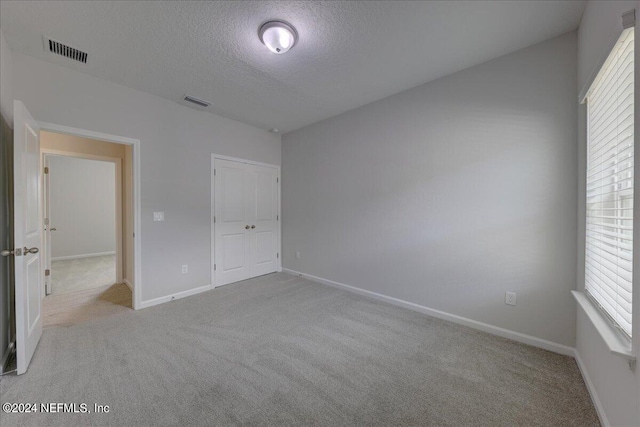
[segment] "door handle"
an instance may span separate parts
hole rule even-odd
[[[257,226],[253,225],[252,224],[251,229],[255,229],[256,227]]]
[[[7,256],[15,254],[13,250],[3,250],[1,251],[0,252],[0,256],[6,257]]]
[[[39,249],[34,247],[35,248],[30,248],[24,247],[24,253],[25,255],[29,253],[34,254],[35,254],[39,252]]]
[[[57,228],[50,228],[50,231],[54,232],[52,231],[57,231]]]
[[[247,225],[246,224],[245,229],[249,230],[247,229],[250,229],[250,227],[251,226]]]

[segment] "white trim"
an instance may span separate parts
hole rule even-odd
[[[129,289],[133,292],[133,286],[129,280],[127,279],[123,279],[122,282],[123,283],[127,285]]]
[[[576,353],[574,348],[518,332],[477,321],[453,314],[434,309],[410,302],[337,282],[285,268],[283,268],[283,272],[295,275],[333,287],[338,288],[357,294],[369,297],[418,312],[466,326],[492,334],[557,353],[573,357]]]
[[[89,254],[85,254],[66,256],[51,258],[51,261],[59,261],[64,260],[79,259],[90,258],[95,257],[113,255],[117,255],[115,251],[109,251],[111,252],[93,253]]]
[[[141,262],[142,258],[141,245],[141,151],[141,141],[137,139],[97,132],[45,122],[38,122],[41,130],[66,134],[93,139],[97,139],[109,142],[127,145],[131,145],[133,150],[133,162],[132,166],[133,172],[133,197],[134,233],[133,241],[134,245],[134,252],[133,256],[134,264],[134,283],[138,285],[133,288],[133,310],[141,308],[142,280],[142,275]]]
[[[206,285],[200,287],[157,298],[146,301],[142,301],[139,308],[142,309],[165,303],[170,301],[179,299],[187,297],[211,290],[214,287],[211,285]]]
[[[626,359],[632,362],[636,360],[636,356],[632,352],[631,342],[625,339],[620,331],[617,331],[615,327],[588,298],[585,293],[573,290],[571,293],[585,314],[589,319],[607,346],[610,352]]]
[[[602,404],[596,392],[596,390],[585,366],[581,358],[579,353],[576,348],[575,355],[575,359],[587,388],[595,408],[600,421],[603,427],[609,427],[610,425]]]
[[[11,355],[14,348],[15,344],[14,342],[11,342],[5,351],[0,362],[0,374],[4,374],[8,360],[10,355]]]
[[[39,121],[39,124],[42,130],[85,137],[86,138],[95,139],[127,145],[134,145],[140,143],[140,140],[126,137],[97,132],[50,123]]]
[[[266,163],[254,161],[246,159],[220,155],[212,153],[212,161],[215,157],[217,159],[231,161],[248,164],[259,166],[276,168],[280,171],[280,165]]]
[[[210,224],[210,235],[211,261],[210,265],[211,281],[213,288],[217,287],[215,280],[215,274],[214,265],[216,264],[215,257],[215,225],[214,221],[215,211],[215,161],[216,159],[236,162],[259,166],[272,168],[276,169],[278,182],[277,189],[277,206],[278,210],[277,214],[278,232],[278,249],[277,268],[276,272],[282,272],[282,224],[281,201],[281,187],[282,183],[281,176],[281,166],[279,165],[265,163],[227,156],[220,155],[213,153],[211,155],[211,169],[210,173],[211,179],[210,195],[211,199]]]

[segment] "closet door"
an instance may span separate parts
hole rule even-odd
[[[242,163],[216,159],[214,163],[215,172],[214,187],[214,216],[215,220],[214,229],[214,263],[215,287],[251,278],[251,264],[252,238],[250,217],[252,213],[251,200],[255,192],[252,187],[256,184],[250,184],[250,174],[248,170],[248,165]]]
[[[279,218],[278,183],[279,178],[277,169],[259,166],[250,166],[249,180],[252,192],[250,212],[251,230],[251,242],[252,246],[250,260],[253,277],[278,271],[279,230],[278,223]]]

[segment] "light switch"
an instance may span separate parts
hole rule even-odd
[[[154,212],[153,217],[154,221],[164,221],[164,212]]]

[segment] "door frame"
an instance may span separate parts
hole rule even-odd
[[[48,166],[47,160],[51,157],[65,157],[114,163],[115,167],[115,206],[116,214],[115,229],[116,237],[115,241],[116,271],[116,283],[122,283],[124,278],[123,267],[123,210],[122,171],[122,160],[121,158],[65,151],[41,148],[42,161],[45,166]],[[50,185],[47,184],[47,179],[45,176],[43,184],[43,204],[44,218],[49,218],[49,224],[45,224],[44,238],[45,242],[45,255],[44,257],[45,269],[51,269],[51,234],[50,227],[51,223],[50,212]],[[48,284],[50,285],[51,276],[49,276]],[[43,295],[46,295],[46,287]]]
[[[223,160],[265,167],[274,168],[277,172],[277,213],[278,217],[277,224],[277,245],[279,255],[282,255],[281,222],[282,224],[281,213],[281,166],[273,164],[266,163],[212,153],[211,156],[211,217],[210,215],[211,231],[210,241],[211,247],[211,263],[210,267],[212,288],[216,288],[218,286],[215,280],[215,273],[214,269],[215,261],[215,227],[216,225],[214,221],[215,207],[215,160]],[[277,262],[277,272],[282,272],[282,257],[278,255]]]
[[[41,131],[46,131],[64,134],[132,146],[132,166],[133,224],[133,243],[134,249],[133,253],[134,275],[132,286],[132,294],[133,292],[132,305],[134,310],[142,308],[141,300],[142,296],[141,247],[141,189],[140,168],[141,162],[140,147],[141,141],[137,139],[93,131],[45,122],[38,122]],[[40,218],[43,222],[44,217]],[[122,232],[120,237],[122,240]]]

